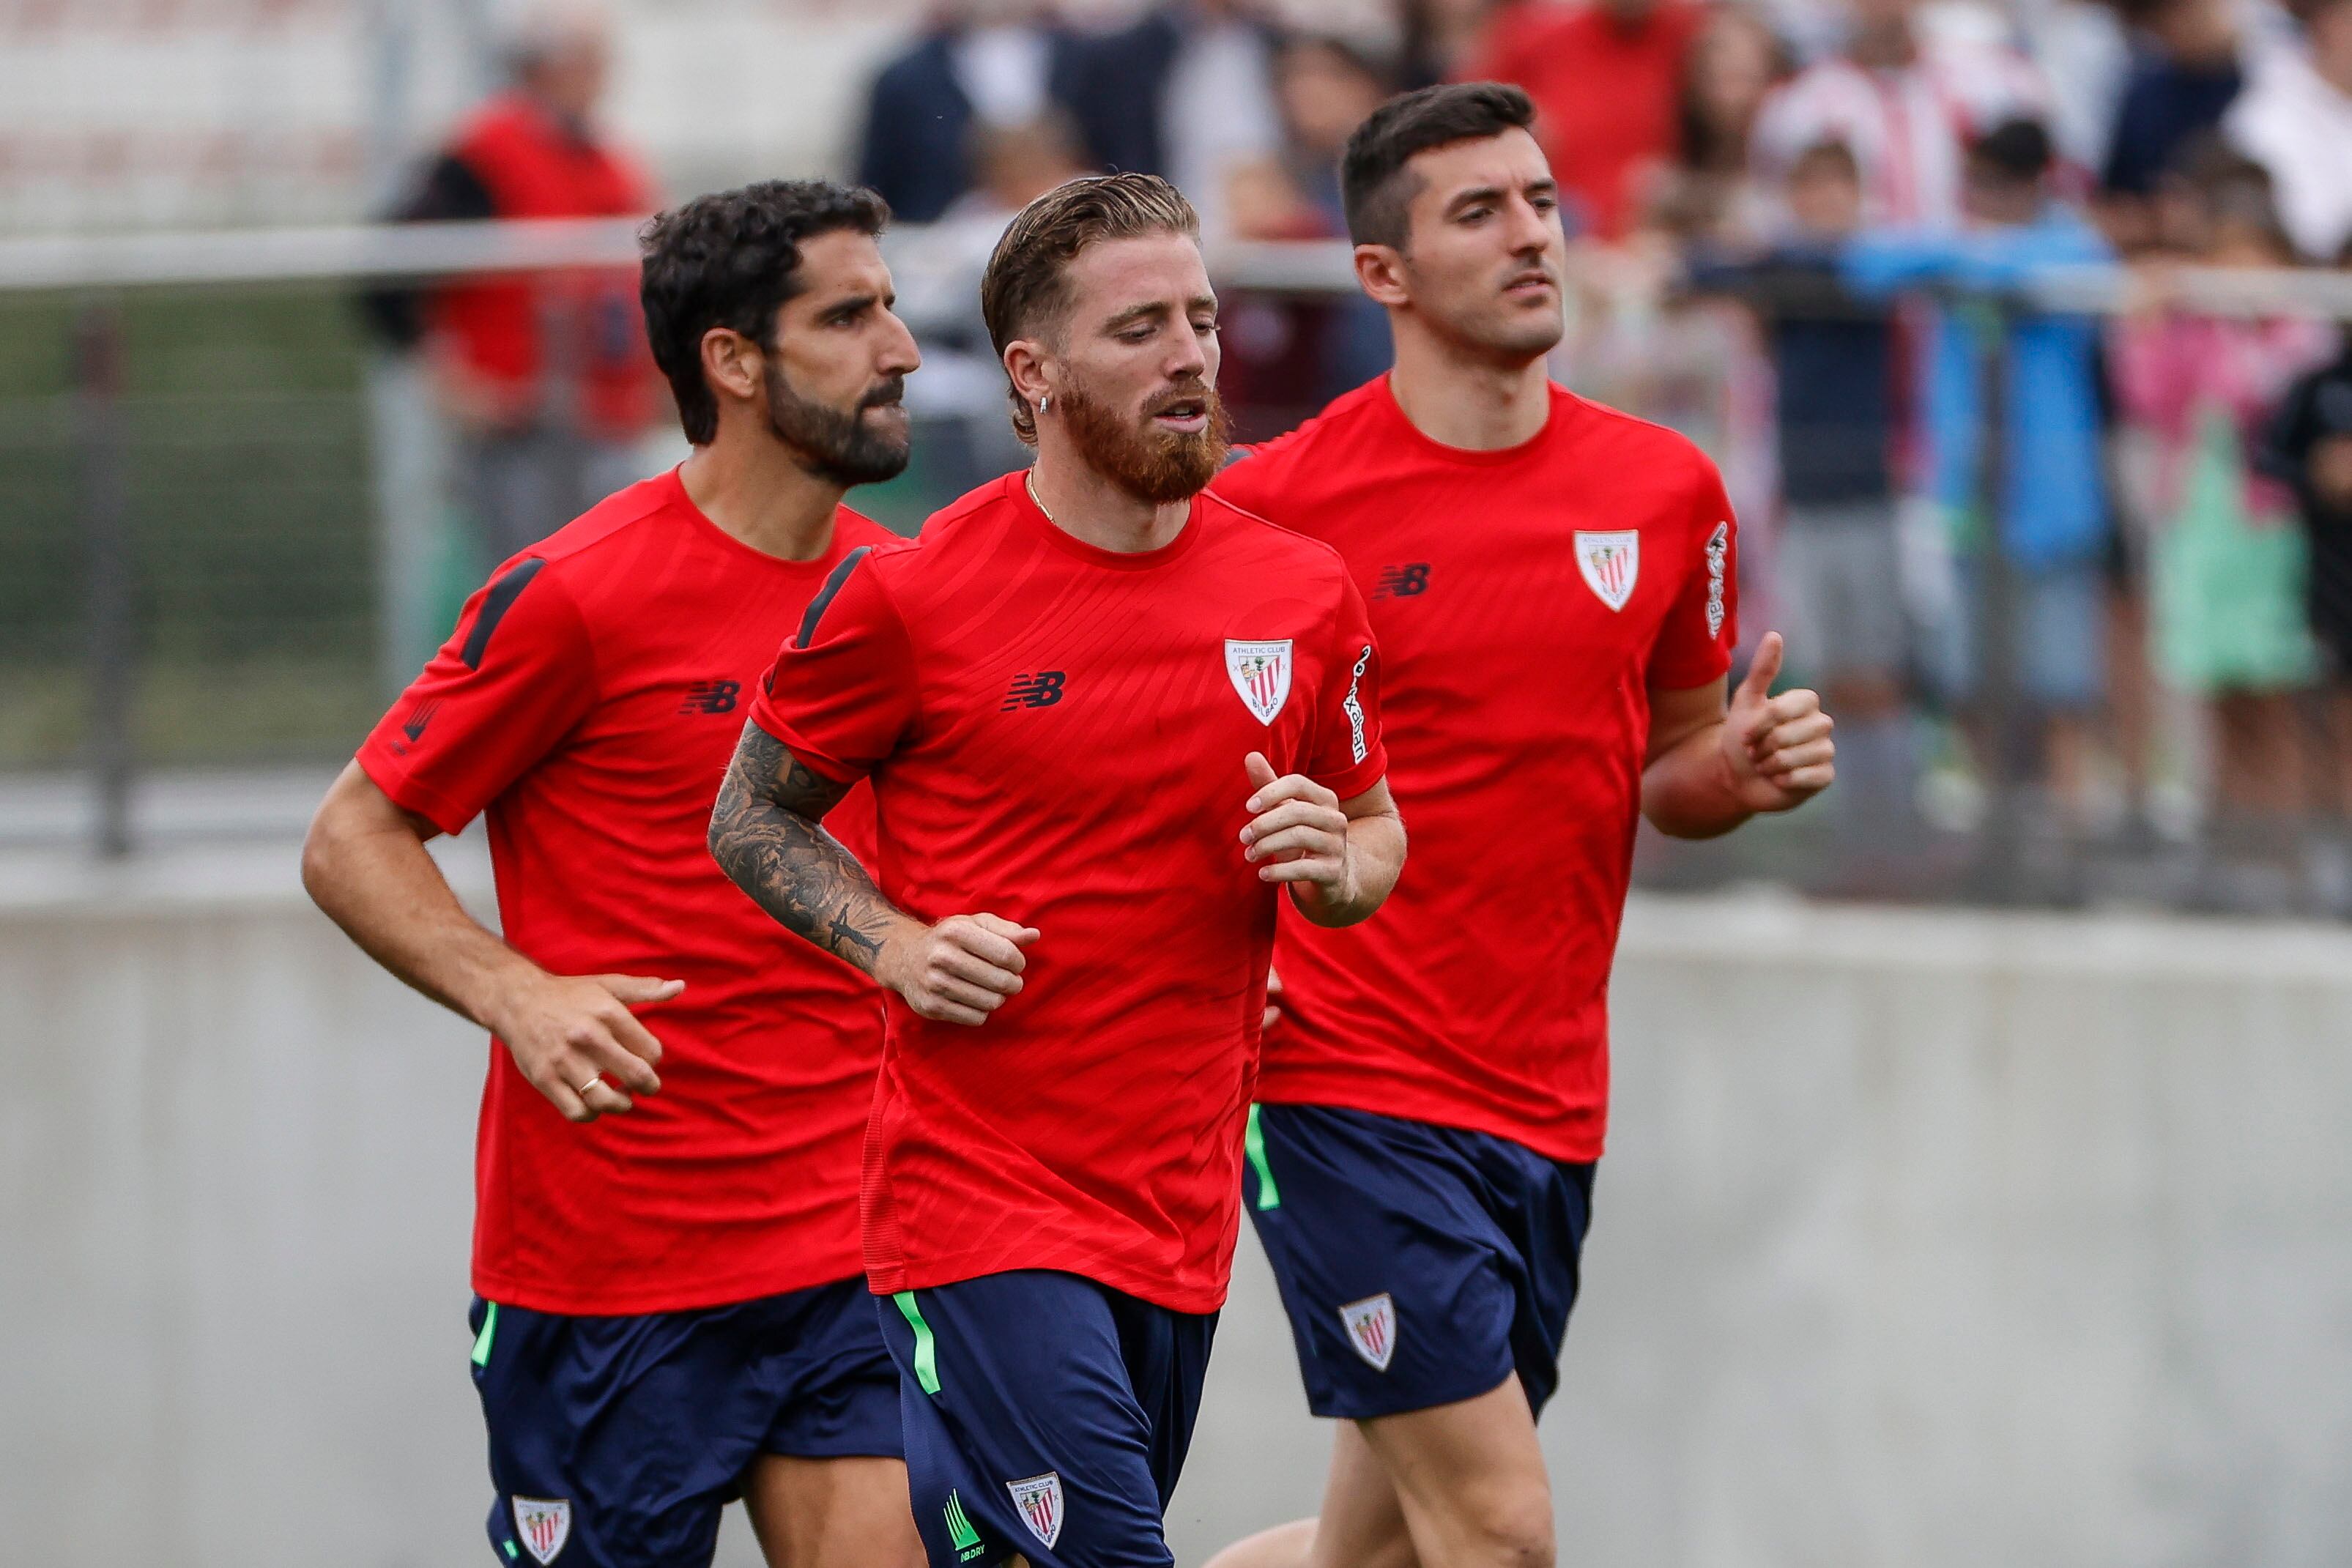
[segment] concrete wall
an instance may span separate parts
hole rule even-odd
[[[2352,937],[2299,928],[1804,909],[1767,902],[1638,904],[1619,975],[1619,1110],[1560,1396],[1546,1424],[1566,1563],[1629,1568],[2342,1563],[2352,1557]],[[484,1562],[482,1444],[465,1364],[468,1165],[482,1043],[369,967],[299,900],[286,853],[166,855],[112,876],[15,857],[0,879],[0,1559],[52,1568],[154,1563],[251,1568],[327,1560],[368,1568]],[[1265,1265],[1246,1239],[1172,1536],[1188,1564],[1233,1534],[1311,1509],[1328,1435],[1306,1417]],[[747,1532],[731,1523],[724,1561],[750,1563]]]

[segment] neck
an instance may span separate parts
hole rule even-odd
[[[845,493],[845,486],[813,475],[801,466],[789,448],[770,435],[723,426],[713,444],[697,448],[681,468],[681,479],[693,504],[721,530],[754,549],[789,561],[821,558],[831,548],[835,511]]]
[[[1042,430],[1037,459],[1026,476],[1035,499],[1055,527],[1086,543],[1117,553],[1138,553],[1160,548],[1173,541],[1181,531],[1191,512],[1191,499],[1159,504],[1139,499],[1084,461],[1055,431]]]
[[[1521,444],[1542,432],[1549,413],[1550,397],[1546,363],[1541,356],[1519,365],[1474,358],[1392,316],[1397,362],[1390,376],[1391,390],[1409,422],[1422,434],[1444,445],[1473,451],[1497,450]]]

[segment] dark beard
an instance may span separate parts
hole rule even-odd
[[[1061,392],[1061,411],[1072,443],[1087,464],[1137,499],[1160,506],[1184,500],[1204,489],[1224,465],[1229,451],[1229,423],[1213,390],[1193,386],[1181,391],[1206,400],[1207,427],[1197,434],[1172,433],[1137,423],[1072,385]]]
[[[896,402],[902,396],[904,377],[892,377],[866,394],[855,411],[848,413],[797,395],[772,358],[766,362],[765,380],[771,426],[776,435],[797,454],[802,466],[814,476],[846,486],[882,482],[898,476],[909,465],[910,441],[903,434],[877,433],[862,424],[863,411]]]

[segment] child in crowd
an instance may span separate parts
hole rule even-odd
[[[2304,318],[2253,319],[2197,316],[2177,308],[2163,271],[2142,272],[2138,307],[2114,331],[2110,364],[2122,413],[2149,428],[2160,443],[2153,570],[2155,662],[2169,684],[2204,703],[2210,743],[2209,844],[2223,862],[2245,856],[2283,861],[2292,851],[2304,776],[2294,694],[2313,676],[2313,647],[2300,611],[2306,559],[2288,488],[2253,471],[2253,448],[2293,379],[2326,356],[2332,338],[2324,325]],[[2186,179],[2197,261],[2214,267],[2278,267],[2293,262],[2262,167],[2216,148],[2192,163]]]
[[[2047,790],[2059,812],[2079,827],[2085,807],[2091,724],[2105,694],[2103,561],[2111,532],[2102,469],[2096,323],[2085,317],[2042,311],[2015,299],[2013,290],[2050,269],[2106,261],[2110,254],[2093,228],[2051,192],[2052,146],[2046,129],[2032,120],[2009,120],[1971,144],[1963,173],[1967,226],[1867,233],[1847,248],[1845,277],[1871,297],[1929,284],[1951,287],[1960,298],[1939,313],[1927,366],[1927,432],[1934,496],[1954,520],[1964,559],[1961,683],[1974,692],[1979,747],[1997,775],[2007,770],[2005,740],[2014,733],[2040,740]],[[2002,366],[2000,472],[1987,497],[1981,444],[1990,406],[1983,369],[1995,353]],[[2008,673],[2007,691],[1986,693],[1985,673],[1998,666]],[[1996,647],[1976,634],[1997,620],[2006,633]]]

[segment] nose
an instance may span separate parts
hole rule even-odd
[[[1552,238],[1560,233],[1556,212],[1545,212],[1522,194],[1513,196],[1507,209],[1509,216],[1508,236],[1514,255],[1538,253],[1547,248]]]
[[[1205,337],[1188,329],[1171,335],[1171,351],[1162,369],[1164,377],[1170,381],[1197,380],[1213,382],[1214,361],[1210,345],[1214,342],[1213,334]]]
[[[887,312],[889,330],[886,337],[879,370],[883,375],[904,375],[920,368],[921,356],[912,332],[894,312]]]

